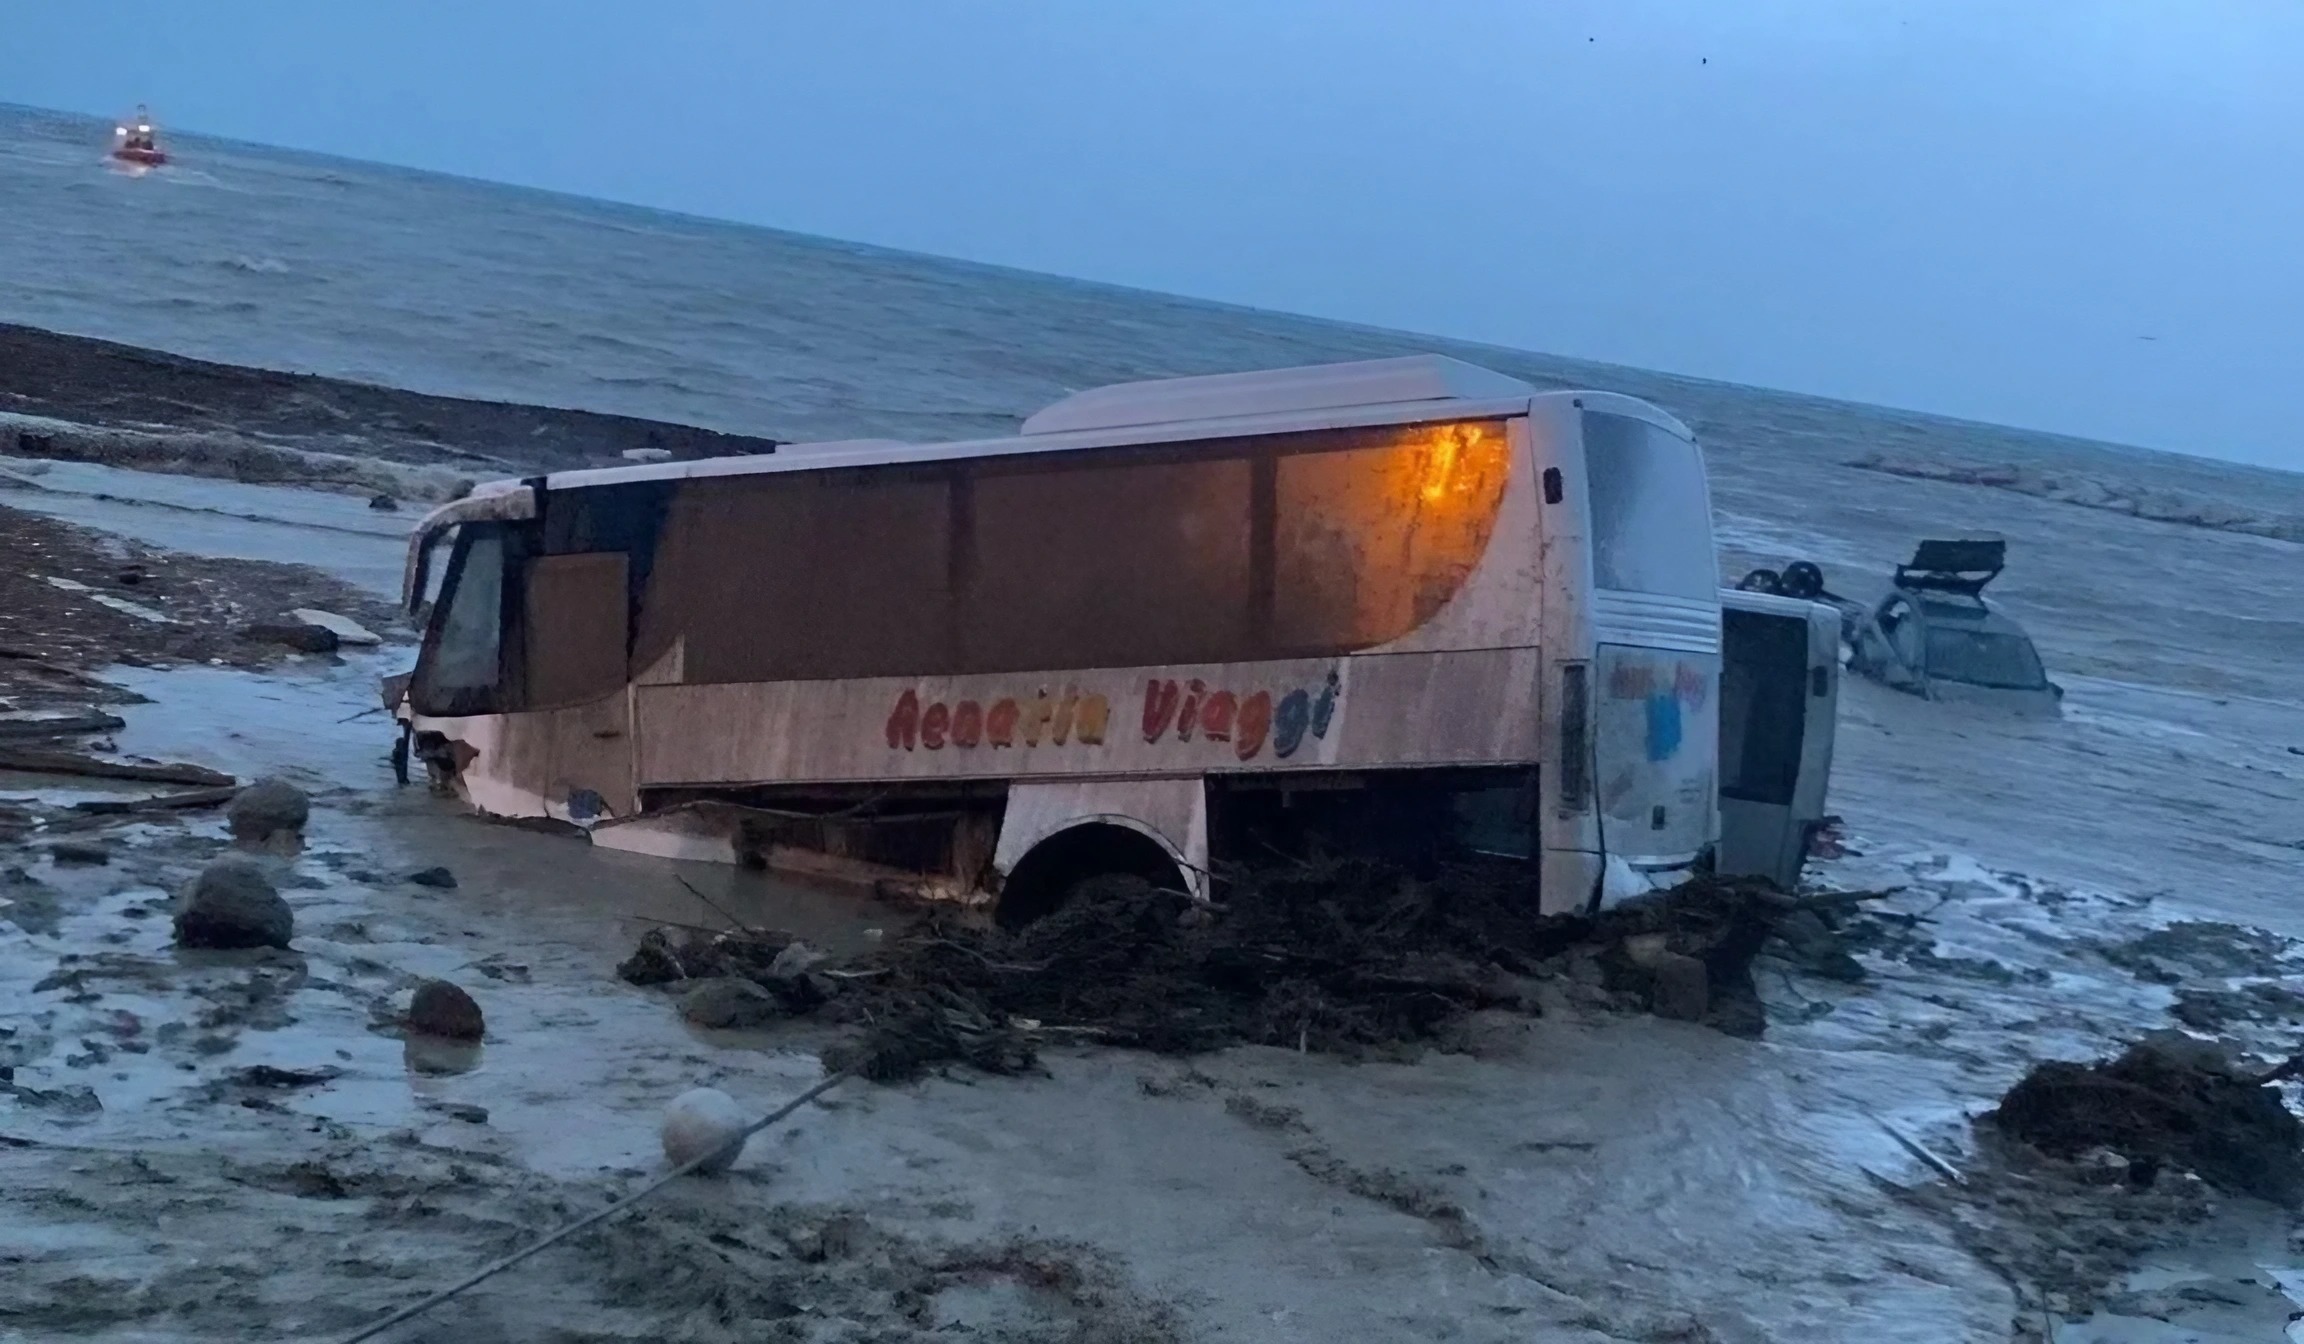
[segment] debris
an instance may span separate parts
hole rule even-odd
[[[214,861],[201,871],[173,919],[176,937],[181,946],[204,948],[288,947],[293,936],[293,914],[260,864],[244,856],[228,855]]]
[[[266,1065],[254,1065],[235,1070],[228,1076],[231,1082],[247,1087],[269,1089],[295,1089],[320,1085],[341,1076],[344,1071],[331,1065],[308,1069],[297,1069]]]
[[[407,1018],[407,1024],[411,1029],[424,1034],[459,1040],[479,1040],[484,1034],[484,1018],[478,1003],[462,988],[448,981],[434,979],[423,982],[415,992]]]
[[[335,636],[340,645],[355,646],[377,646],[383,643],[382,637],[349,617],[321,609],[305,607],[292,610],[289,614],[293,619],[305,625],[326,630]]]
[[[860,1037],[826,1051],[826,1063],[881,1082],[911,1077],[947,1059],[1009,1073],[1035,1068],[1035,1042],[1057,1032],[1166,1053],[1191,1053],[1244,1042],[1353,1054],[1433,1039],[1462,1016],[1485,1007],[1535,1011],[1526,976],[1549,964],[1585,965],[1624,995],[1737,1035],[1759,1035],[1765,1020],[1749,967],[1777,918],[1807,906],[1755,883],[1707,881],[1596,917],[1546,919],[1535,914],[1523,873],[1499,867],[1465,867],[1422,882],[1384,864],[1355,858],[1226,875],[1227,903],[1215,908],[1133,878],[1092,884],[1051,915],[1016,930],[991,929],[939,912],[840,966],[777,975],[813,958],[786,934],[649,931],[618,974],[638,984],[737,979],[767,992],[790,1014],[818,1011],[836,1020],[870,1024]],[[733,991],[716,989],[703,1003],[722,1006]]]
[[[2263,1078],[2241,1075],[2204,1043],[2172,1034],[2137,1042],[2112,1061],[2085,1064],[2057,1060],[2040,1064],[2010,1089],[1985,1119],[2005,1133],[2052,1157],[2073,1160],[2104,1148],[2147,1170],[2164,1164],[2192,1172],[2219,1189],[2293,1207],[2304,1202],[2304,1128]]]
[[[0,739],[12,740],[87,735],[115,732],[125,727],[125,722],[116,716],[93,710],[46,717],[0,719]]]
[[[1960,1171],[1949,1162],[1925,1147],[1882,1117],[1874,1115],[1873,1120],[1886,1134],[1909,1154],[1955,1184],[1962,1184],[1965,1180]]]
[[[1658,1016],[1679,1021],[1702,1022],[1710,1005],[1708,974],[1703,962],[1693,956],[1663,950],[1649,964],[1651,1010]]]
[[[237,787],[228,786],[136,799],[98,799],[77,801],[71,804],[73,810],[89,815],[119,815],[148,810],[173,810],[203,808],[229,803],[241,793]]]
[[[49,852],[53,861],[59,865],[107,865],[111,860],[111,849],[101,842],[84,840],[60,840],[49,844]]]
[[[442,1114],[452,1119],[473,1124],[486,1124],[490,1118],[487,1109],[476,1104],[456,1102],[434,1098],[426,1098],[423,1104],[428,1109]]]
[[[325,627],[297,621],[258,622],[241,630],[242,638],[250,641],[277,644],[302,653],[321,654],[337,652],[341,641],[335,632]]]
[[[54,1089],[40,1089],[22,1086],[9,1081],[0,1081],[0,1094],[9,1096],[22,1105],[53,1109],[67,1115],[83,1116],[103,1111],[101,1100],[91,1087],[76,1084]]]
[[[718,1174],[727,1170],[740,1157],[745,1143],[745,1117],[733,1099],[716,1088],[695,1088],[680,1095],[667,1107],[659,1134],[665,1157],[676,1167],[685,1167],[697,1174]]]
[[[0,746],[0,769],[46,774],[54,774],[207,787],[231,786],[237,783],[235,777],[195,765],[179,763],[142,763],[109,761],[88,754],[59,750]]]
[[[683,995],[680,1005],[681,1016],[695,1025],[715,1029],[739,1029],[760,1026],[787,1015],[784,1005],[778,997],[750,981],[736,978],[716,978],[701,981]]]
[[[435,866],[408,874],[407,881],[415,885],[437,889],[455,889],[458,884],[451,870],[444,866]]]
[[[379,493],[372,496],[367,506],[373,511],[386,512],[397,512],[400,506],[397,498],[387,493]]]
[[[281,833],[301,833],[308,821],[310,809],[309,796],[302,790],[278,778],[263,778],[243,789],[231,802],[227,812],[228,827],[235,838],[244,842],[261,843]]]

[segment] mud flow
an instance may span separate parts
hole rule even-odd
[[[2304,1038],[2295,892],[2304,756],[2269,656],[2240,638],[2180,675],[2052,604],[2035,628],[2046,658],[2077,671],[2062,722],[2013,725],[1859,686],[1842,703],[1833,846],[1794,893],[1716,881],[1586,919],[1539,920],[1509,871],[1324,861],[1219,873],[1206,904],[1138,882],[1109,884],[1018,930],[736,867],[653,860],[473,817],[453,800],[394,784],[376,679],[408,667],[411,635],[375,593],[391,528],[360,494],[284,498],[206,479],[196,494],[57,475],[35,511],[0,508],[10,623],[0,638],[0,1340],[339,1340],[664,1174],[659,1124],[674,1097],[711,1086],[757,1117],[839,1070],[860,1074],[752,1140],[726,1175],[683,1180],[385,1336],[405,1340],[1645,1341],[2256,1340],[2279,1338],[2304,1300],[2294,1057]],[[1786,509],[1763,461],[1725,454],[1720,489],[1742,560],[1816,554],[1861,571],[1891,563],[1913,511],[1967,506],[1957,484],[1860,471],[1829,507]],[[2116,564],[2147,520],[1997,488],[1976,495],[2051,573],[2072,546]],[[2221,601],[2265,584],[2225,547],[2288,544],[2193,525],[2173,568],[2222,567]],[[372,632],[377,645],[321,640],[312,610]],[[308,538],[312,564],[278,563],[282,536]]]

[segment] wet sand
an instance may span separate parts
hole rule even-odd
[[[1377,1063],[1250,1048],[1192,1061],[1059,1048],[1044,1079],[950,1077],[897,1089],[850,1086],[756,1142],[728,1180],[680,1184],[648,1213],[525,1265],[405,1338],[446,1340],[807,1338],[1673,1340],[2025,1338],[2053,1310],[2060,1342],[2276,1338],[2303,1288],[2295,1217],[2178,1180],[2134,1196],[2009,1167],[1969,1122],[2037,1058],[2091,1058],[2149,1029],[2189,1022],[2267,1057],[2293,1050],[2304,1016],[2256,987],[2294,981],[2304,836],[2304,714],[2292,681],[2294,544],[1971,485],[1831,467],[1826,449],[1762,453],[1749,425],[1714,457],[1726,566],[1815,555],[1845,591],[1879,579],[1915,533],[1950,519],[2015,537],[2005,589],[2070,692],[2064,721],[2020,724],[1849,683],[1833,790],[1852,852],[1811,872],[1831,886],[1904,888],[1861,927],[1865,984],[1821,981],[1770,955],[1758,968],[1773,1027],[1761,1043],[1616,1011],[1586,986],[1554,984],[1542,1018],[1483,1013],[1451,1052]],[[19,1090],[0,1103],[0,1338],[326,1338],[415,1298],[557,1220],[597,1207],[660,1168],[655,1118],[679,1090],[710,1082],[757,1112],[817,1078],[818,1027],[733,1036],[683,1027],[664,995],[620,984],[612,970],[650,920],[716,923],[681,875],[740,918],[837,943],[898,918],[857,898],[716,868],[675,868],[464,817],[449,803],[390,785],[372,685],[405,651],[256,672],[203,666],[110,674],[151,703],[124,708],[120,751],[297,779],[318,808],[304,853],[276,860],[300,930],[293,955],[186,954],[167,945],[165,900],[225,840],[214,814],[74,819],[69,803],[133,786],[0,778],[0,791],[41,824],[0,857],[23,870],[0,893],[0,1050]],[[417,976],[468,987],[490,1019],[477,1050],[414,1048],[388,1021]],[[297,528],[303,502],[216,488],[196,534]],[[1883,1118],[1970,1173],[1952,1188],[1880,1130]],[[110,846],[106,867],[58,866],[45,848],[60,833]],[[337,1070],[306,1087],[264,1088],[241,1069]],[[89,522],[133,530],[155,515],[82,498]],[[436,863],[456,873],[452,892],[403,880]]]

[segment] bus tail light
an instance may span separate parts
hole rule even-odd
[[[1589,697],[1589,665],[1579,662],[1563,664],[1560,669],[1559,795],[1560,807],[1565,811],[1580,812],[1589,808],[1591,795],[1591,721]]]

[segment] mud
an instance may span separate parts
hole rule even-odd
[[[2149,1186],[2163,1169],[2194,1174],[2221,1190],[2292,1206],[2304,1201],[2304,1128],[2260,1073],[2242,1072],[2210,1046],[2178,1037],[2135,1044],[2111,1060],[2084,1064],[2062,1061],[2040,1063],[2003,1096],[1985,1120],[2003,1133],[2050,1156],[2070,1160],[2101,1151],[2118,1156],[2131,1182]]]
[[[403,630],[395,609],[355,588],[302,567],[251,561],[217,560],[157,550],[60,521],[0,506],[0,697],[24,709],[116,704],[131,698],[93,674],[117,664],[160,666],[199,662],[253,668],[282,662],[289,651],[243,637],[246,627],[298,607],[320,607],[352,616],[379,629]]]

